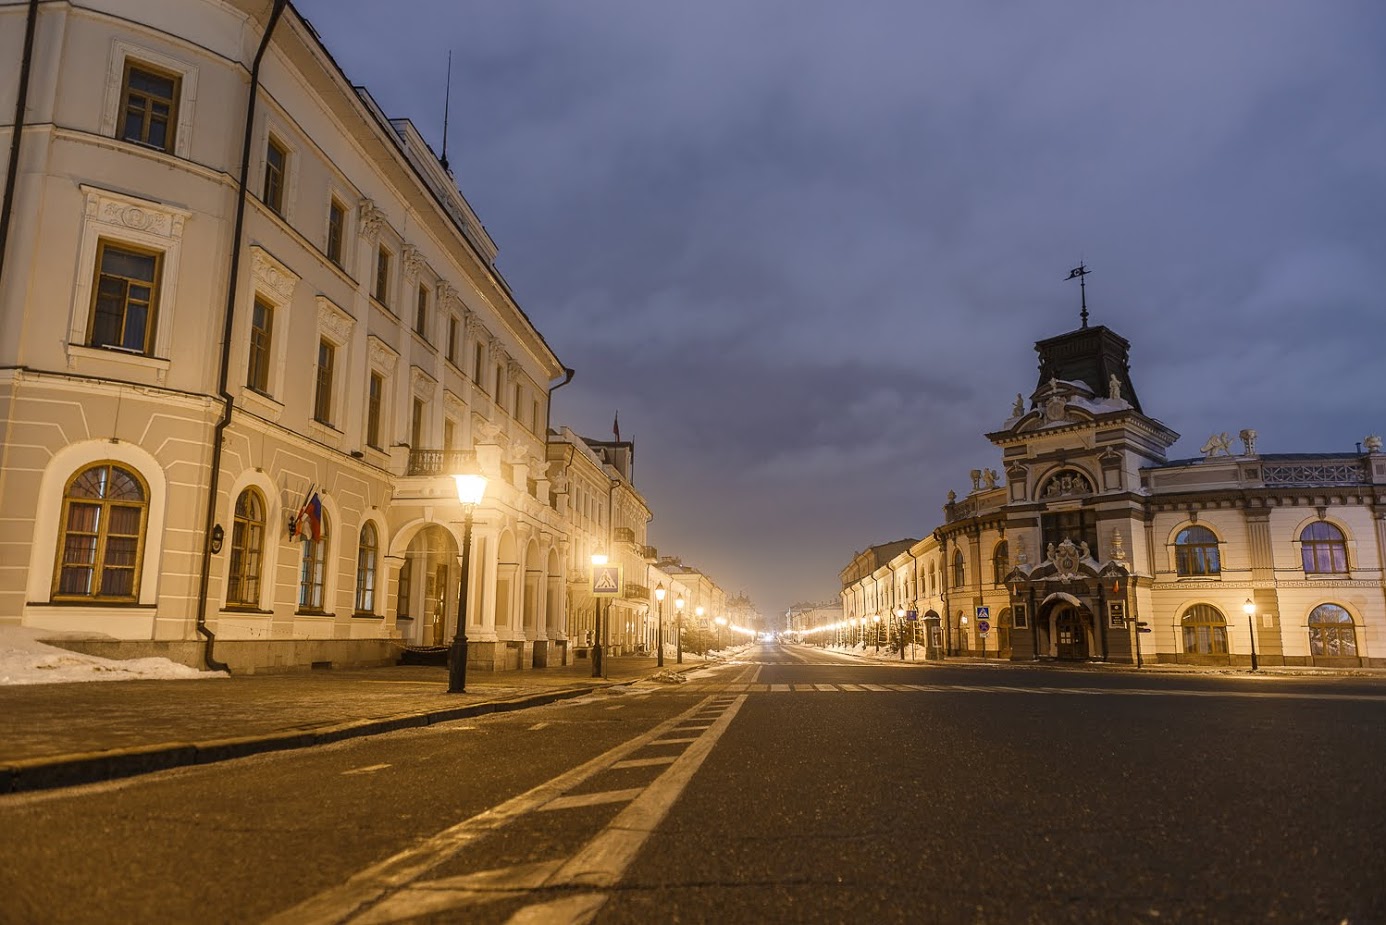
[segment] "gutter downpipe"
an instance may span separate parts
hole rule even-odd
[[[38,0],[30,0],[27,16],[25,37],[9,161],[7,167],[6,184],[3,204],[0,208],[0,279],[3,279],[3,270],[9,230],[11,224],[24,120],[27,107],[27,92],[33,64],[32,56],[39,4]]]
[[[235,222],[233,234],[219,370],[218,393],[223,403],[222,415],[214,428],[197,611],[196,632],[206,639],[204,659],[209,669],[230,672],[229,666],[214,659],[215,636],[206,624],[211,562],[211,537],[216,521],[220,468],[225,438],[224,433],[231,421],[235,397],[227,391],[231,343],[245,214],[250,156],[261,63],[278,20],[289,0],[275,0],[251,68]]]

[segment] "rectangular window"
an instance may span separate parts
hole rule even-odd
[[[381,426],[381,411],[383,396],[383,377],[377,373],[371,373],[369,380],[368,395],[367,428],[367,444],[377,449],[381,448],[380,434]]]
[[[400,570],[396,614],[397,618],[411,618],[411,610],[412,560],[406,559]]]
[[[286,148],[271,137],[268,142],[266,151],[264,185],[262,201],[277,213],[282,215],[284,204],[284,193],[288,154]]]
[[[319,343],[318,362],[314,402],[314,419],[323,424],[331,425],[333,373],[335,354],[335,347],[328,341],[324,339]]]
[[[382,247],[378,251],[374,297],[383,305],[388,306],[388,292],[391,256],[388,250]]]
[[[126,61],[123,84],[124,115],[120,130],[122,139],[151,147],[164,152],[172,152],[180,78],[133,61]]]
[[[448,334],[446,358],[451,363],[456,364],[456,353],[457,339],[458,319],[454,316],[450,316],[448,324]]]
[[[274,307],[257,297],[253,307],[247,382],[247,386],[263,394],[268,394]]]
[[[532,402],[530,418],[530,428],[533,432],[538,433],[540,429],[540,404],[537,399]]]
[[[1048,549],[1050,545],[1057,547],[1066,539],[1071,540],[1076,547],[1086,542],[1091,556],[1098,559],[1098,549],[1096,523],[1093,512],[1086,510],[1075,510],[1049,514],[1044,514],[1041,519],[1044,548]]]
[[[494,371],[494,388],[492,394],[495,399],[498,406],[503,405],[503,376],[504,372],[502,367],[498,365]]]
[[[520,420],[522,404],[522,385],[517,383],[513,386],[512,393],[512,415],[516,420]]]
[[[326,256],[339,267],[343,265],[343,243],[346,215],[344,206],[334,198],[330,201],[326,245]]]
[[[427,314],[429,295],[429,290],[421,283],[418,288],[416,309],[415,332],[426,339],[427,323]]]
[[[473,380],[476,385],[484,390],[484,385],[482,377],[484,365],[484,346],[479,342],[475,344],[474,351]]]
[[[444,427],[443,447],[444,451],[449,451],[453,449],[455,444],[455,424],[451,419],[445,420]]]
[[[424,413],[424,402],[417,397],[413,399],[411,421],[411,447],[415,449],[421,448],[423,435]]]
[[[111,348],[149,355],[153,347],[154,317],[156,309],[161,260],[159,255],[130,249],[101,241],[98,246],[94,303],[88,341],[89,346]]]

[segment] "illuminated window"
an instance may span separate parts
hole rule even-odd
[[[1228,653],[1226,622],[1224,615],[1213,606],[1206,604],[1195,604],[1186,611],[1181,620],[1184,638],[1184,651],[1191,654],[1214,655],[1224,655]]]
[[[111,348],[147,355],[152,350],[161,263],[159,254],[136,250],[101,240],[98,246],[94,302],[88,337],[88,346]]]
[[[53,595],[54,599],[110,600],[131,602],[136,601],[149,496],[139,476],[115,464],[101,463],[81,471],[69,483],[64,494],[61,532],[58,544],[58,565]]]
[[[1300,536],[1302,547],[1302,562],[1304,572],[1308,574],[1344,574],[1348,572],[1345,537],[1341,530],[1329,523],[1322,521],[1317,521],[1305,527]]]
[[[965,561],[961,550],[956,550],[953,559],[953,588],[960,588],[964,586],[965,582]]]
[[[1356,657],[1358,653],[1353,619],[1346,609],[1336,604],[1326,603],[1315,607],[1308,616],[1310,654],[1314,656],[1329,656]]]
[[[242,492],[236,502],[230,554],[227,597],[228,605],[254,606],[259,604],[265,518],[265,504],[259,492],[252,488]]]
[[[1179,576],[1214,576],[1220,574],[1220,562],[1217,536],[1208,528],[1194,525],[1181,530],[1177,535],[1175,541],[1176,571]]]
[[[378,547],[377,532],[374,524],[367,522],[362,527],[358,549],[357,578],[355,601],[355,613],[374,614],[377,559]]]
[[[120,134],[123,140],[145,145],[166,152],[172,152],[180,81],[178,76],[155,69],[141,63],[127,60],[125,70],[122,92],[124,111]]]

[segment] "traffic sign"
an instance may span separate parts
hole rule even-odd
[[[990,627],[990,623],[988,619],[982,618],[977,621],[978,632],[982,637],[986,637],[989,633]]]
[[[978,620],[989,620],[989,606],[978,606],[976,609],[976,616]]]
[[[906,612],[905,619],[908,621],[918,621],[918,612],[915,610],[910,610]]]
[[[619,596],[623,585],[623,571],[621,565],[594,565],[592,576],[592,594],[598,596]]]

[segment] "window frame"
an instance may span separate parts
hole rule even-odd
[[[382,243],[377,246],[375,278],[372,294],[372,298],[382,306],[388,309],[390,305],[389,297],[390,277],[392,272],[393,252]]]
[[[1229,627],[1226,615],[1216,606],[1203,602],[1188,605],[1180,615],[1179,625],[1182,631],[1182,653],[1191,655],[1225,656],[1230,654]],[[1209,614],[1217,616],[1218,620],[1213,620]],[[1206,642],[1207,650],[1202,647]],[[1190,619],[1195,616],[1201,619]]]
[[[1220,539],[1214,531],[1202,524],[1192,523],[1180,528],[1176,533],[1173,541],[1175,574],[1182,578],[1215,578],[1221,575]],[[1181,541],[1184,537],[1195,532],[1201,535],[1197,541]],[[1208,552],[1211,548],[1211,564],[1210,566]],[[1201,534],[1205,534],[1209,539],[1202,538]]]
[[[118,239],[100,237],[97,241],[92,289],[85,336],[82,345],[90,349],[115,351],[124,354],[154,358],[155,346],[158,339],[160,304],[163,292],[164,252],[154,248],[132,245]],[[110,249],[136,257],[153,259],[152,282],[110,274],[110,278],[123,281],[126,285],[126,293],[122,305],[121,342],[128,323],[131,305],[129,287],[131,283],[148,286],[149,291],[141,349],[137,350],[119,344],[95,343],[98,310],[102,297],[102,280],[108,277],[103,268],[104,258]]]
[[[415,318],[413,330],[415,334],[429,342],[428,331],[428,314],[430,290],[424,282],[420,281],[417,285]]]
[[[1356,630],[1357,626],[1355,618],[1347,608],[1335,602],[1324,602],[1312,608],[1306,620],[1308,635],[1309,655],[1314,658],[1358,658],[1360,653],[1357,642]],[[1325,610],[1325,608],[1332,608],[1341,613],[1345,620],[1337,620],[1315,619],[1315,615]],[[1330,639],[1340,651],[1328,651]],[[1341,651],[1344,638],[1350,651]]]
[[[312,419],[318,423],[330,427],[334,427],[333,416],[333,395],[337,345],[330,339],[320,334],[318,354],[314,372],[314,387]],[[324,353],[328,362],[324,367]]]
[[[347,207],[336,195],[330,195],[329,199],[324,254],[331,263],[340,269],[345,270],[345,249],[347,214]],[[333,222],[334,215],[340,215],[340,222]]]
[[[325,605],[327,598],[326,564],[327,560],[327,544],[331,527],[328,511],[324,508],[321,514],[321,533],[319,539],[302,541],[303,548],[300,555],[300,571],[297,612],[318,615],[326,614]]]
[[[278,216],[285,217],[289,170],[290,148],[271,132],[267,134],[264,152],[261,201]],[[280,162],[277,166],[273,161],[272,155],[277,153],[280,157]]]
[[[1348,555],[1348,539],[1346,531],[1337,525],[1325,520],[1315,520],[1304,526],[1300,531],[1298,537],[1301,555],[1301,566],[1306,576],[1313,575],[1350,575],[1350,561]],[[1317,529],[1329,530],[1336,534],[1336,538],[1308,537],[1309,533]],[[1328,568],[1320,568],[1319,557],[1322,551],[1328,554]],[[1336,562],[1338,555],[1341,555],[1341,562]]]
[[[1010,569],[1009,544],[1008,540],[1000,539],[993,548],[992,562],[993,566],[993,585],[1000,586],[1005,584],[1006,577],[1009,573]]]
[[[170,154],[175,153],[179,128],[179,116],[178,111],[182,94],[183,75],[178,71],[149,64],[137,56],[125,56],[121,83],[119,112],[116,119],[115,137],[119,140],[153,150]],[[172,81],[172,96],[167,99],[151,97],[167,104],[168,114],[165,124],[165,144],[161,146],[148,140],[151,112],[149,108],[145,108],[140,138],[130,138],[126,132],[129,120],[131,98],[135,91],[131,87],[132,73],[137,69],[153,77]]]
[[[233,526],[228,563],[225,603],[227,607],[259,608],[263,590],[263,575],[266,529],[268,522],[268,505],[261,491],[253,486],[248,486],[238,494],[233,509]],[[242,514],[242,498],[251,498],[260,505],[260,519],[256,520],[248,514]],[[247,532],[257,542],[247,551]],[[244,590],[247,583],[254,588],[248,593]]]
[[[358,539],[356,587],[354,597],[354,615],[377,617],[376,613],[379,561],[379,531],[374,522],[366,519],[362,524]],[[369,531],[373,542],[367,545],[367,531]]]
[[[89,603],[135,605],[139,603],[152,497],[149,483],[135,467],[118,460],[104,459],[84,464],[71,473],[62,486],[54,556],[55,561],[50,590],[50,601],[57,603]],[[110,538],[109,527],[111,506],[118,504],[125,507],[137,506],[125,500],[74,498],[72,491],[78,480],[91,471],[102,468],[119,470],[132,479],[141,492],[137,533],[116,534],[120,537],[134,537],[135,544],[130,567],[130,591],[124,594],[107,594],[102,592],[107,567],[124,570],[124,566],[108,565],[106,561]],[[69,566],[67,555],[71,530],[71,509],[74,502],[99,506],[95,531],[76,531],[81,535],[92,535],[91,564],[87,585],[96,591],[83,594],[62,591],[64,572]]]
[[[198,90],[199,69],[193,64],[116,38],[112,43],[107,69],[105,94],[102,106],[99,134],[144,151],[185,159],[190,158]],[[176,114],[173,118],[171,150],[162,150],[156,147],[122,139],[126,97],[125,93],[127,67],[133,61],[147,70],[160,71],[178,78]]]
[[[250,339],[247,366],[246,387],[266,396],[270,395],[270,376],[274,366],[274,339],[273,335],[275,304],[257,293],[253,298],[249,321],[250,325]],[[269,324],[263,328],[258,323],[261,309]]]

